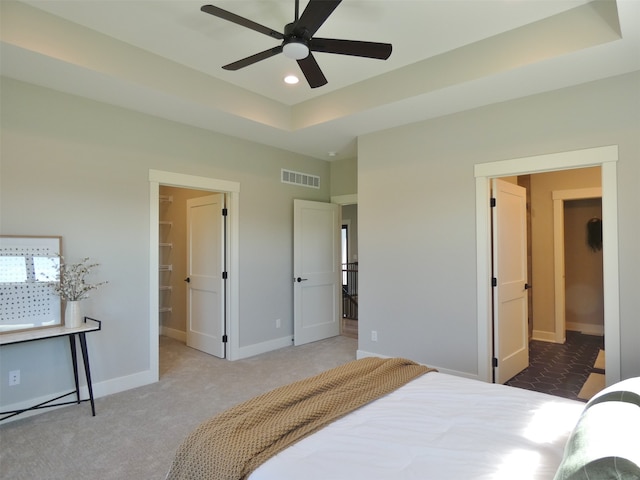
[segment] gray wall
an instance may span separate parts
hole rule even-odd
[[[1,92],[2,138],[0,176],[0,234],[63,235],[64,254],[70,262],[88,256],[102,265],[95,270],[96,277],[110,282],[82,303],[86,313],[103,320],[103,331],[88,335],[93,364],[92,369],[98,393],[138,385],[150,368],[149,281],[149,169],[196,175],[240,183],[239,245],[240,253],[240,347],[248,346],[288,336],[293,334],[292,263],[293,198],[329,201],[329,163],[118,108],[3,78]],[[8,387],[0,381],[0,405],[7,406],[60,391],[70,386],[68,342],[64,339],[3,347],[0,351],[0,378],[6,379],[10,370],[21,369],[21,386]],[[295,186],[280,183],[281,167],[321,176],[321,190]],[[282,318],[282,328],[276,329],[274,319]]]
[[[361,351],[389,355],[403,355],[428,364],[470,375],[478,373],[478,341],[476,303],[476,218],[474,164],[608,145],[619,145],[618,182],[621,373],[623,378],[640,374],[640,325],[639,316],[640,254],[637,240],[640,235],[640,74],[636,73],[494,105],[429,121],[417,123],[360,137],[358,143],[358,192],[360,276],[359,347]],[[377,330],[378,342],[370,341],[370,330]]]
[[[349,185],[330,193],[329,163],[5,79],[1,89],[0,234],[63,235],[64,252],[71,261],[87,255],[101,264],[96,275],[111,282],[85,302],[86,312],[104,320],[102,332],[89,335],[97,391],[112,392],[114,383],[136,386],[149,367],[149,168],[240,182],[240,347],[271,341],[292,333],[292,198],[327,201],[330,195],[355,193]],[[619,145],[618,184],[622,377],[640,374],[639,272],[640,202],[640,75],[634,74],[501,104],[361,137],[357,164],[360,283],[360,350],[400,355],[467,374],[477,373],[475,198],[474,164],[498,160],[613,144]],[[6,379],[9,370],[22,369],[22,385],[9,388],[0,381],[0,404],[5,407],[70,387],[68,351],[62,339],[0,349],[0,378]],[[321,190],[284,185],[279,182],[280,167],[322,176]],[[371,329],[378,330],[378,343],[369,341]],[[273,319],[282,318],[283,328],[276,331]]]
[[[344,195],[348,195],[357,193],[357,158],[350,158],[346,159],[336,159],[331,162],[331,174],[330,172],[331,183],[330,188],[332,196]]]

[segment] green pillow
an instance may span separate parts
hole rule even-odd
[[[587,410],[591,405],[605,401],[609,401],[614,400],[630,402],[640,406],[640,377],[636,377],[621,381],[603,390],[590,399],[586,406]]]
[[[606,389],[588,402],[566,445],[563,460],[553,480],[640,480],[640,377],[614,385]]]

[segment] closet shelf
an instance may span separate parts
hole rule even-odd
[[[159,197],[160,208],[158,248],[159,246],[159,272],[165,272],[160,275],[161,281],[158,286],[159,290],[159,304],[158,306],[160,314],[169,315],[172,311],[173,296],[171,282],[172,271],[173,267],[171,263],[163,263],[170,262],[173,249],[172,237],[173,231],[173,220],[170,214],[172,207],[167,206],[174,201],[173,195],[160,194]],[[165,317],[164,321],[171,317]]]

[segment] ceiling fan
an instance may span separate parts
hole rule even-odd
[[[225,69],[235,71],[266,59],[280,53],[284,53],[288,58],[295,59],[300,67],[311,88],[315,88],[325,85],[327,81],[311,52],[321,52],[386,60],[390,56],[392,49],[392,44],[350,40],[319,38],[313,36],[316,32],[341,2],[341,0],[310,0],[303,13],[299,17],[299,0],[295,0],[295,14],[293,22],[284,26],[284,34],[212,5],[205,5],[201,7],[201,11],[234,23],[282,41],[281,45],[269,49],[221,67]]]

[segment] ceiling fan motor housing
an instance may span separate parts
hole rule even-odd
[[[304,34],[300,35],[300,33],[296,34],[294,30],[295,23],[288,23],[284,29],[284,36],[285,38],[282,45],[284,55],[291,59],[298,60],[304,59],[308,56],[310,51],[309,46],[309,41]]]

